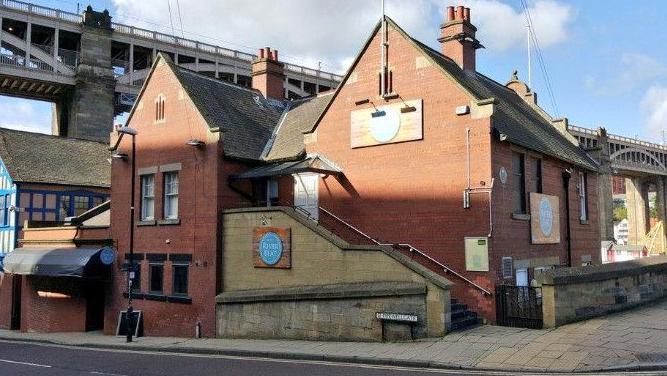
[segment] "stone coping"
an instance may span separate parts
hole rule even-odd
[[[378,245],[353,245],[347,242],[332,232],[319,225],[315,222],[298,213],[295,209],[285,206],[274,206],[272,207],[258,207],[227,209],[223,211],[223,215],[230,214],[236,214],[266,212],[281,212],[318,234],[336,246],[344,251],[378,251],[383,252],[403,265],[414,272],[420,275],[435,285],[443,289],[448,290],[454,286],[454,283],[429,269],[390,246]]]
[[[593,266],[589,266],[568,268],[560,268],[548,271],[538,276],[537,281],[544,285],[557,285],[583,283],[613,279],[645,274],[651,272],[658,272],[667,274],[667,256],[654,256],[635,260]]]
[[[335,299],[347,299],[415,295],[424,295],[428,292],[425,283],[409,282],[360,282],[358,283],[347,283],[323,285],[314,285],[279,288],[234,291],[224,292],[216,297],[216,303],[221,304],[284,301]]]

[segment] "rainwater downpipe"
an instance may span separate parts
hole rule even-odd
[[[495,179],[491,177],[491,182],[490,187],[471,187],[471,165],[470,142],[470,135],[471,129],[466,127],[466,164],[467,182],[467,186],[464,192],[464,208],[466,209],[470,208],[470,195],[473,194],[488,193],[489,213],[489,230],[488,237],[492,237],[493,231],[492,204],[492,195]]]
[[[563,184],[565,191],[565,198],[566,220],[566,225],[567,247],[567,266],[570,267],[572,266],[572,255],[571,232],[570,213],[569,190],[569,183],[572,173],[571,169],[565,169],[562,174]]]

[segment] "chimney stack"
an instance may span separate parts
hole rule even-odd
[[[281,100],[285,99],[284,90],[284,81],[285,77],[284,70],[284,64],[278,61],[278,50],[272,50],[269,46],[259,50],[258,58],[252,62],[252,87],[262,93],[265,98],[269,98]]]
[[[475,61],[476,49],[483,47],[475,37],[476,27],[471,24],[470,19],[470,9],[463,6],[449,6],[446,13],[447,17],[446,22],[441,25],[441,35],[438,40],[442,46],[442,53],[456,62],[463,70],[475,70]]]

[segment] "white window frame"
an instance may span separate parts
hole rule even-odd
[[[179,175],[178,171],[163,172],[164,187],[163,194],[163,219],[179,219]],[[169,180],[173,178],[175,182]]]
[[[588,209],[587,205],[588,201],[587,192],[587,183],[586,174],[583,172],[579,172],[579,178],[578,189],[579,199],[580,221],[588,221]]]
[[[141,220],[144,221],[155,220],[155,174],[146,174],[144,175],[140,175],[141,204]],[[146,182],[150,177],[151,183],[151,188],[149,193],[147,190],[147,186]],[[147,210],[150,206],[150,216]]]

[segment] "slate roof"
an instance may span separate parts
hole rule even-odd
[[[336,166],[325,158],[318,155],[314,155],[304,158],[306,159],[281,162],[277,162],[259,166],[246,171],[237,175],[231,177],[235,179],[245,179],[289,175],[304,172],[316,172],[331,175],[336,175],[342,173],[341,169]]]
[[[478,99],[494,98],[496,102],[492,120],[493,127],[508,137],[508,141],[531,150],[566,161],[587,169],[596,171],[598,167],[595,161],[580,147],[569,140],[555,128],[553,124],[533,108],[512,90],[497,82],[475,71],[463,70],[452,60],[446,57],[439,52],[408,36],[421,50],[445,71]]]
[[[111,178],[111,166],[109,159],[111,154],[108,150],[108,145],[103,143],[14,130],[4,128],[0,128],[0,156],[12,179],[16,182],[25,182],[97,187],[109,187]]]
[[[332,99],[334,91],[332,91],[313,97],[295,101],[289,103],[289,108],[274,131],[274,136],[271,141],[267,146],[267,152],[264,159],[268,161],[274,161],[298,158],[304,151],[305,146],[303,142],[303,132],[310,130],[321,114]]]
[[[264,148],[271,136],[276,125],[281,117],[284,110],[284,103],[280,101],[265,100],[258,92],[208,77],[178,66],[169,62],[176,76],[206,121],[210,128],[219,128],[222,133],[223,150],[226,156],[233,158],[245,160],[260,160]]]
[[[211,129],[218,129],[223,132],[222,139],[225,156],[237,159],[252,161],[265,161],[292,160],[302,158],[304,152],[303,131],[311,128],[332,97],[325,94],[293,101],[283,101],[266,99],[257,91],[221,81],[176,65],[169,59],[165,57],[165,61],[170,65],[180,83],[188,94]]]

